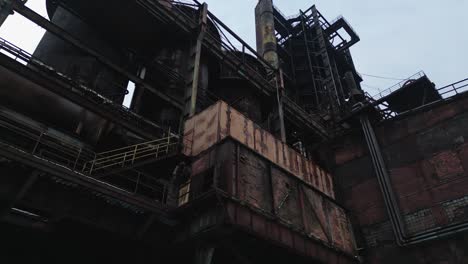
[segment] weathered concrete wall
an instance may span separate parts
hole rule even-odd
[[[426,110],[413,113],[397,119],[388,121],[376,127],[376,133],[382,149],[406,228],[407,235],[414,235],[432,229],[468,221],[468,98],[462,96],[450,102],[443,103]],[[360,226],[362,242],[368,249],[367,253],[370,257],[370,263],[467,263],[467,257],[461,257],[466,240],[454,240],[402,249],[397,248],[382,196],[364,138],[360,131],[333,142],[333,149],[336,180],[340,190],[340,196],[345,206],[350,212],[356,225]]]

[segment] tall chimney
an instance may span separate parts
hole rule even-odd
[[[279,68],[279,60],[277,52],[277,42],[275,34],[275,28],[273,8],[273,4],[272,0],[259,0],[259,1],[255,9],[256,28],[257,42],[257,50],[260,55],[275,68]]]

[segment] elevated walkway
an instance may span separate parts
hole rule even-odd
[[[97,153],[94,159],[85,163],[83,167],[83,172],[90,175],[98,175],[99,177],[124,171],[163,160],[167,159],[172,156],[177,155],[179,148],[179,137],[170,133],[169,135],[163,138],[126,147],[100,153]]]
[[[181,157],[180,152],[178,136],[170,133],[163,138],[96,154],[92,148],[80,142],[81,141],[5,108],[0,108],[0,143],[45,161],[51,164],[65,168],[71,172],[91,178],[105,181],[111,187],[120,189],[138,195],[164,202],[170,188],[168,179]],[[144,172],[144,166],[157,166],[157,174],[149,174]]]

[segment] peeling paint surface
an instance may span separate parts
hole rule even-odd
[[[317,165],[312,161],[306,158],[292,148],[282,142],[271,134],[262,129],[253,122],[236,110],[232,108],[223,101],[220,101],[186,121],[184,133],[184,154],[188,156],[196,156],[228,137],[232,138],[286,170],[302,180],[310,184],[330,197],[335,198],[334,186],[332,176]]]

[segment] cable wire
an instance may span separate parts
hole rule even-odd
[[[373,89],[379,91],[377,92],[381,92],[383,90],[377,87],[373,86],[372,86],[365,84],[360,84],[363,86],[367,88]]]
[[[404,81],[409,79],[405,78],[406,79],[399,78],[387,77],[374,75],[362,73],[360,73],[361,75],[369,77],[381,79],[391,80]]]

